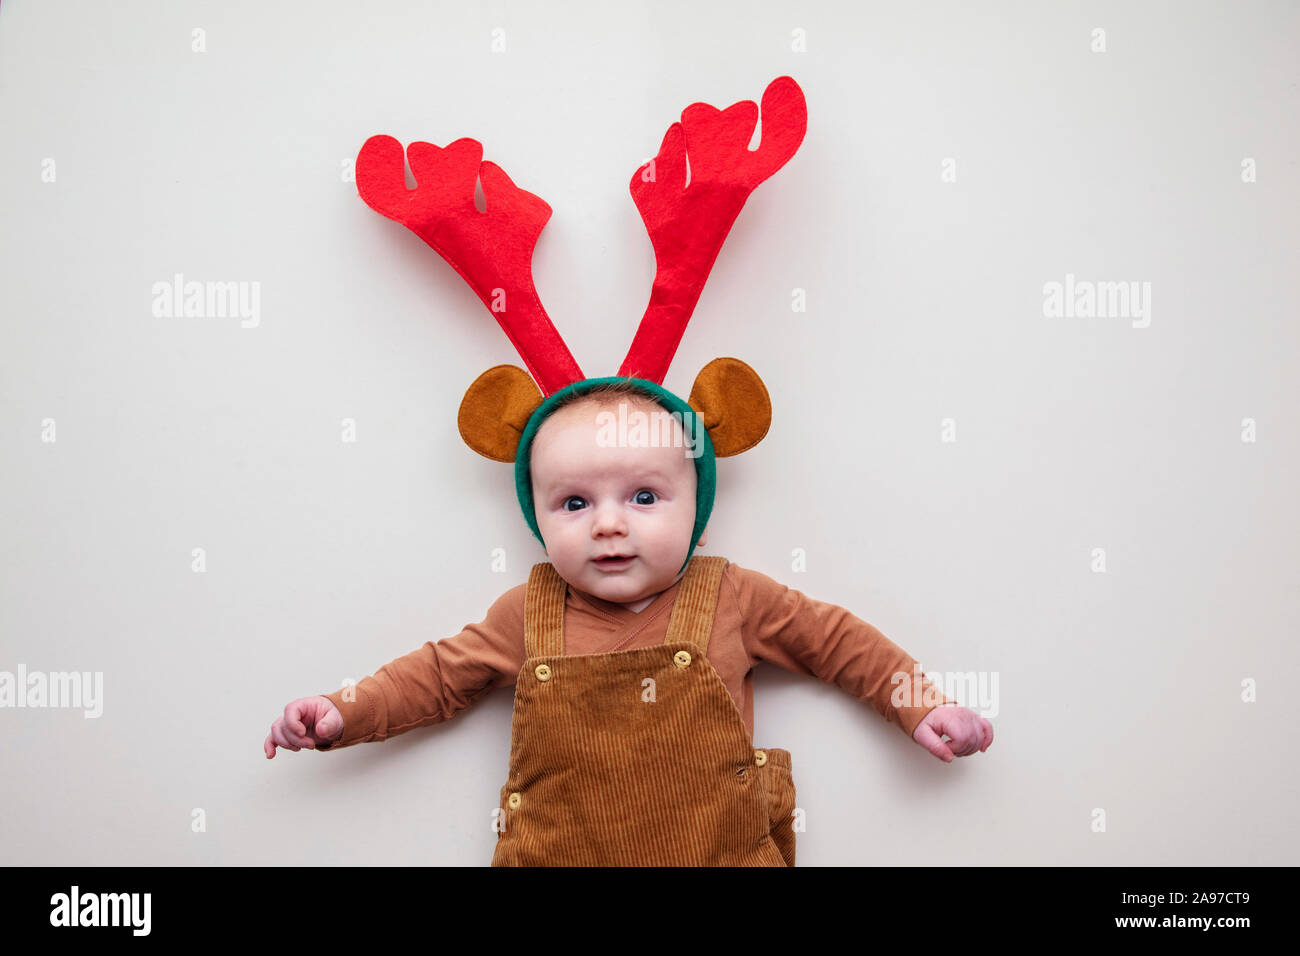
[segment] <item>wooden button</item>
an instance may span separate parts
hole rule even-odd
[[[691,656],[686,650],[682,650],[675,653],[673,658],[674,662],[678,667],[683,668],[688,667],[691,662]]]
[[[546,681],[550,679],[551,675],[551,668],[546,664],[539,664],[535,669],[535,675],[539,681]]]
[[[767,760],[767,756],[764,750],[755,750],[755,764],[760,767],[764,766]]]
[[[521,794],[518,792],[511,792],[508,798],[508,805],[512,810],[519,807],[521,800]]]

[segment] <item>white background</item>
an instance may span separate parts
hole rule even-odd
[[[455,409],[476,374],[519,356],[467,285],[417,237],[367,208],[344,173],[370,134],[445,144],[464,135],[555,210],[533,260],[540,298],[588,376],[615,373],[647,301],[655,260],[627,183],[687,104],[757,100],[772,77],[792,74],[808,98],[808,134],[796,157],[750,197],[718,261],[664,385],[683,395],[709,359],[734,354],[760,371],[774,398],[773,428],[756,450],[719,462],[719,494],[706,549],[853,610],[934,670],[997,673],[996,741],[986,753],[944,764],[836,687],[765,666],[756,673],[756,745],[789,748],[808,829],[798,837],[798,864],[1296,864],[1297,772],[1291,745],[1299,593],[1297,260],[1300,11],[1292,3],[691,3],[9,2],[0,18],[0,669],[102,671],[103,717],[56,709],[1,709],[0,853],[13,864],[488,864],[496,838],[489,820],[507,769],[512,696],[498,691],[446,724],[328,754],[261,751],[269,725],[291,698],[327,692],[482,616],[543,555],[517,510],[511,468],[476,456],[458,437]],[[189,280],[260,282],[261,324],[245,329],[238,318],[155,318],[151,287],[179,272]],[[1077,279],[1151,283],[1151,320],[1045,317],[1043,285]],[[358,441],[340,441],[342,419],[356,419]],[[193,548],[206,550],[206,574],[191,571]]]

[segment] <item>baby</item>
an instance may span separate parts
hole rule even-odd
[[[684,424],[636,385],[600,385],[559,403],[533,435],[529,465],[532,501],[546,556],[563,589],[545,593],[537,576],[500,597],[482,623],[395,660],[349,690],[291,701],[263,745],[269,759],[277,748],[327,750],[388,737],[450,718],[496,687],[516,685],[510,781],[502,788],[494,865],[563,864],[793,865],[796,812],[788,751],[753,748],[752,668],[760,659],[834,683],[871,705],[945,762],[987,749],[992,740],[991,722],[942,697],[924,680],[912,686],[915,661],[876,630],[840,607],[813,600],[762,575],[717,558],[688,558],[695,544],[706,544],[707,530],[696,535],[698,450]],[[679,639],[683,580],[702,562],[715,562],[716,579],[693,595],[711,605],[712,616],[687,644]],[[611,442],[613,421],[638,414],[666,426],[648,432],[672,441]],[[528,598],[559,612],[559,646],[526,648],[525,628],[546,629]]]
[[[750,192],[794,155],[807,129],[802,89],[788,76],[775,78],[763,93],[761,138],[750,148],[760,111],[751,100],[722,109],[693,103],[667,131],[657,155],[638,169],[629,186],[655,250],[656,273],[649,304],[617,377],[586,378],[543,309],[530,274],[534,245],[552,210],[483,157],[481,143],[464,137],[444,147],[374,135],[363,146],[355,168],[359,194],[373,209],[404,224],[447,260],[477,293],[528,366],[494,365],[474,380],[461,404],[457,425],[464,442],[485,458],[513,464],[519,507],[548,559],[493,604],[483,621],[392,661],[351,688],[289,702],[263,744],[268,759],[278,748],[327,750],[386,738],[450,718],[497,687],[515,688],[510,769],[492,818],[498,837],[492,865],[795,865],[795,832],[803,830],[788,751],[753,743],[752,669],[761,660],[832,683],[868,704],[943,761],[984,751],[992,741],[991,723],[939,694],[909,655],[842,607],[819,601],[720,557],[693,555],[704,542],[715,495],[715,458],[743,453],[761,442],[771,422],[770,396],[756,372],[738,358],[720,357],[704,366],[685,401],[661,385],[717,254]],[[406,162],[417,186],[406,185]]]

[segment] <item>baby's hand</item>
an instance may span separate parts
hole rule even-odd
[[[990,721],[963,707],[955,705],[942,705],[932,709],[915,729],[912,739],[940,759],[950,763],[956,756],[965,756],[985,751],[993,739],[993,729]],[[951,739],[947,741],[941,739],[945,733]]]
[[[273,758],[277,746],[297,752],[304,747],[314,749],[317,745],[335,740],[342,736],[343,728],[342,716],[331,700],[322,696],[295,699],[286,706],[283,716],[277,717],[264,743],[264,750],[268,759]]]

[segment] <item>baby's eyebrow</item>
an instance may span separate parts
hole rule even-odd
[[[657,470],[647,470],[649,471],[635,473],[643,480],[650,480],[667,481],[667,476]]]
[[[555,494],[562,488],[582,484],[586,479],[582,477],[566,477],[549,481],[544,487],[546,496]],[[666,483],[668,479],[666,475],[657,469],[649,469],[651,470],[634,472],[629,481],[657,481],[661,483]]]

